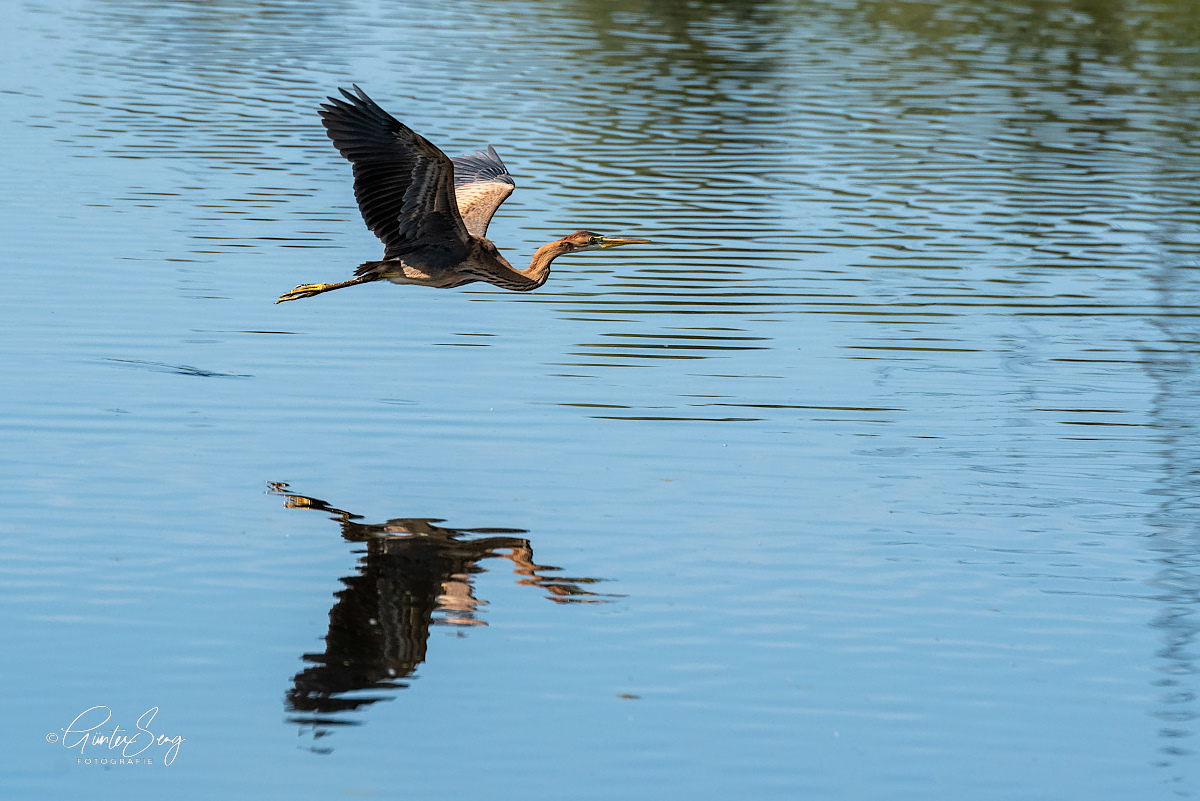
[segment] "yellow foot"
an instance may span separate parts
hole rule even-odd
[[[279,303],[312,296],[327,291],[331,285],[327,283],[316,283],[296,286],[294,289],[282,295],[275,303]]]

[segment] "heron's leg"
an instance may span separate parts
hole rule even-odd
[[[326,292],[355,285],[379,280],[382,276],[368,275],[336,283],[320,283],[300,285],[283,295],[275,302],[276,304],[286,301],[309,297]]]

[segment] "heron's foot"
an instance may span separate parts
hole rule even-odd
[[[328,283],[317,283],[296,286],[294,289],[284,294],[275,302],[276,304],[287,301],[314,296],[329,290],[332,285]]]

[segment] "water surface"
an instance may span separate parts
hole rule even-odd
[[[1195,426],[1199,368],[1200,13],[1191,3],[1094,0],[1003,2],[451,2],[438,4],[73,0],[53,7],[11,3],[4,32],[4,281],[0,317],[7,372],[0,400],[0,467],[6,483],[0,610],[8,636],[4,791],[8,797],[354,797],[1171,798],[1195,794],[1200,443]],[[328,143],[314,110],[329,92],[353,82],[452,156],[493,143],[519,184],[488,232],[514,263],[574,229],[654,238],[659,245],[563,257],[538,293],[369,285],[275,307],[273,299],[299,282],[342,280],[381,251],[354,207],[348,166]],[[63,748],[62,728],[97,704],[128,730],[153,706],[155,731],[184,737],[170,766],[76,764],[109,752]]]

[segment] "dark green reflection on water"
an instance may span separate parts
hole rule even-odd
[[[845,19],[862,21],[878,28],[895,28],[931,41],[950,41],[978,35],[1009,44],[1014,51],[1022,50],[1048,56],[1055,47],[1072,47],[1065,55],[1069,63],[1078,64],[1081,57],[1115,58],[1129,65],[1140,42],[1157,39],[1170,44],[1193,44],[1200,29],[1200,7],[1189,0],[1166,0],[1157,3],[1140,0],[1032,0],[1011,3],[995,0],[948,2],[912,0],[859,0],[843,12]]]
[[[1151,622],[1162,638],[1156,668],[1160,676],[1154,683],[1161,691],[1153,714],[1160,722],[1159,766],[1171,771],[1183,771],[1182,758],[1195,756],[1195,748],[1187,745],[1196,733],[1196,722],[1200,717],[1196,676],[1200,671],[1200,546],[1200,432],[1196,420],[1197,399],[1200,395],[1200,334],[1192,322],[1175,314],[1178,308],[1200,305],[1200,287],[1188,262],[1166,258],[1152,277],[1162,312],[1152,320],[1163,334],[1156,348],[1143,348],[1143,365],[1157,387],[1150,414],[1158,428],[1162,469],[1154,493],[1162,497],[1159,507],[1147,517],[1151,534],[1148,545],[1159,566],[1152,582],[1160,608]],[[1178,784],[1186,779],[1176,774],[1171,780]]]
[[[585,589],[602,579],[555,575],[562,569],[535,563],[527,530],[499,528],[452,529],[438,525],[441,519],[399,518],[378,524],[360,523],[361,517],[316,498],[290,493],[286,483],[271,483],[271,493],[284,497],[286,507],[327,512],[339,523],[344,540],[367,545],[354,574],[340,579],[345,588],[336,593],[323,653],[305,653],[303,659],[312,665],[296,675],[286,697],[287,710],[295,714],[288,719],[320,740],[336,727],[359,724],[344,714],[390,698],[393,691],[404,688],[426,657],[431,625],[446,625],[464,628],[487,625],[478,608],[486,602],[474,597],[474,576],[485,571],[482,561],[499,557],[512,561],[519,585],[540,588],[555,603],[599,603],[615,597]],[[327,753],[332,749],[313,746],[315,752]]]

